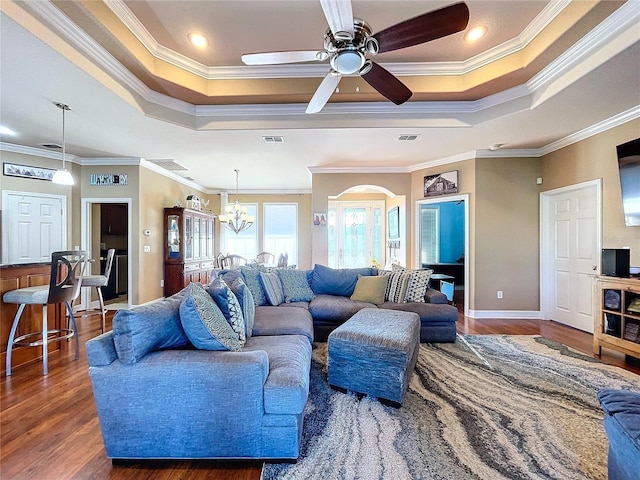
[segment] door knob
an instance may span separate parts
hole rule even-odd
[[[597,270],[597,266],[593,265],[592,268],[593,271],[596,271]]]

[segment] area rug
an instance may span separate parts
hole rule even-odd
[[[640,376],[608,365],[538,336],[468,335],[454,344],[422,344],[414,376],[401,408],[397,409],[382,404],[374,398],[341,393],[330,388],[326,379],[326,343],[315,343],[311,373],[310,395],[306,410],[301,454],[297,464],[265,463],[261,479],[325,480],[352,479],[491,479],[607,479],[607,440],[602,424],[603,414],[595,396],[600,388],[618,388],[640,390]]]

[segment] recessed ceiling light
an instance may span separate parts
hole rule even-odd
[[[477,26],[469,30],[465,36],[465,40],[470,43],[475,42],[486,34],[487,30],[488,29],[484,26]]]
[[[2,135],[6,135],[15,136],[16,134],[16,132],[7,127],[0,125],[0,134]]]
[[[198,33],[190,33],[188,36],[190,42],[194,45],[199,48],[204,48],[208,46],[208,42],[206,38],[202,35]]]

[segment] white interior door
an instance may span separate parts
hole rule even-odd
[[[599,256],[601,240],[601,185],[599,180],[544,193],[542,197],[542,259],[543,265],[541,278],[542,284],[541,289],[544,317],[593,334],[593,279],[599,272]]]
[[[23,192],[3,191],[3,241],[2,264],[51,262],[51,252],[66,250],[66,196]]]

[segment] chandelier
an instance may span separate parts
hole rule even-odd
[[[55,103],[54,105],[62,110],[62,169],[57,170],[54,174],[52,180],[53,183],[64,185],[74,185],[74,180],[70,172],[66,169],[66,165],[65,160],[66,160],[65,135],[65,111],[70,110],[70,108],[68,105],[61,103]]]
[[[226,205],[224,214],[219,215],[218,218],[221,224],[225,224],[228,229],[231,230],[237,234],[241,231],[250,227],[255,221],[254,217],[247,214],[247,208],[241,205],[238,196],[238,178],[239,170],[235,168],[236,178],[236,195],[234,203]]]

